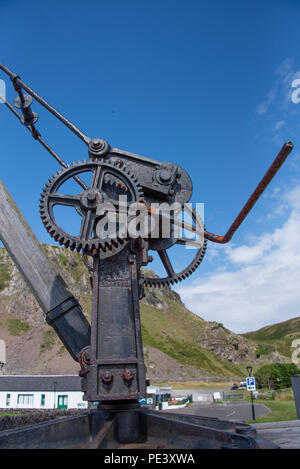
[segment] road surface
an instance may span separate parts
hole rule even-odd
[[[222,420],[243,421],[252,420],[252,408],[251,403],[240,401],[236,402],[217,404],[207,404],[194,402],[186,407],[176,410],[165,410],[168,412],[180,413],[201,416],[210,417],[214,417],[218,418]],[[268,414],[270,411],[265,405],[261,404],[254,404],[255,414],[256,418],[257,417]]]

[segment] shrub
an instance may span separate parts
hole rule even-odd
[[[294,400],[294,396],[293,392],[291,388],[287,388],[289,389],[284,389],[275,391],[274,394],[275,394],[274,397],[275,400]]]
[[[273,347],[269,345],[261,344],[260,343],[256,349],[256,357],[258,358],[262,355],[266,355],[274,351],[274,347]]]
[[[54,346],[56,342],[56,334],[53,330],[49,329],[51,330],[45,330],[43,333],[43,341],[40,345],[40,354],[42,354],[46,352],[51,350]]]
[[[10,280],[11,279],[8,265],[7,264],[1,263],[0,266],[0,291],[4,290],[6,288],[7,284]]]
[[[255,375],[256,381],[259,388],[280,389],[287,388],[291,387],[291,376],[299,373],[299,368],[295,364],[291,363],[276,363],[265,365],[256,371]]]
[[[28,331],[31,327],[29,323],[25,321],[21,321],[20,319],[16,318],[9,318],[7,321],[7,327],[10,334],[14,336],[18,336]]]

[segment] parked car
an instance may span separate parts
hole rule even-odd
[[[233,390],[238,390],[239,388],[240,387],[236,384],[233,384],[230,389]]]
[[[242,390],[247,389],[247,383],[245,382],[240,382],[240,384],[238,388],[240,390]]]

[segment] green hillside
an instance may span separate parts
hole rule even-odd
[[[256,331],[244,334],[242,335],[257,344],[258,350],[262,350],[267,349],[270,351],[276,351],[290,359],[294,349],[291,346],[292,342],[297,338],[300,338],[300,316],[292,319],[279,323],[273,325],[267,326]]]
[[[244,365],[232,363],[219,357],[214,353],[198,345],[197,343],[204,333],[206,322],[198,316],[186,309],[176,298],[169,297],[164,290],[159,293],[163,295],[163,309],[159,309],[150,304],[142,302],[141,307],[141,317],[143,342],[144,346],[152,347],[161,351],[181,364],[194,367],[200,370],[204,374],[219,377],[230,378],[243,376]],[[149,291],[145,297],[149,296]]]

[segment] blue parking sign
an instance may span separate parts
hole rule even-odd
[[[254,391],[256,390],[256,386],[255,379],[254,377],[247,377],[246,379],[247,387],[247,391]]]

